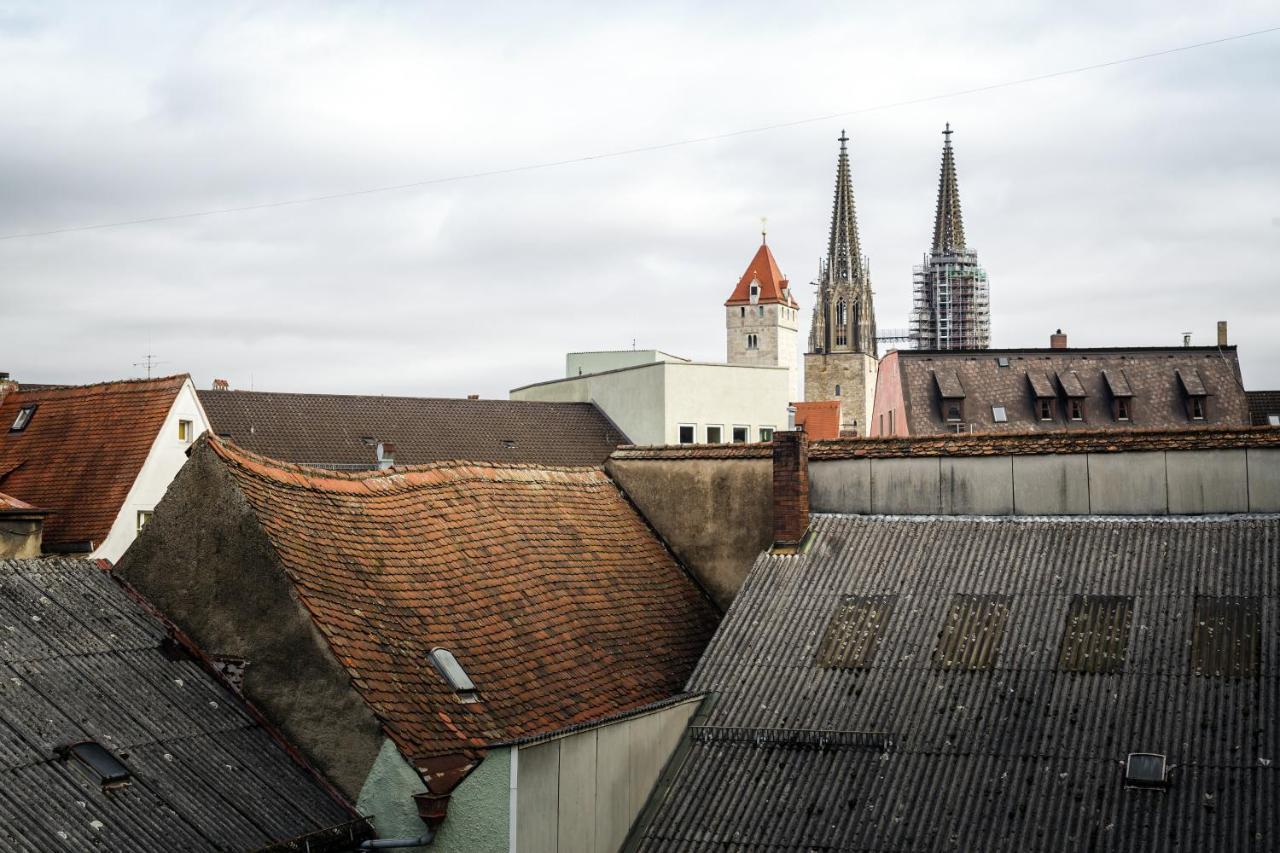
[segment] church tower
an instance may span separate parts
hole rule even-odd
[[[805,357],[805,401],[840,400],[841,432],[868,435],[874,397],[877,366],[876,330],[868,264],[861,251],[847,149],[848,136],[841,132],[833,210],[827,257],[820,265],[808,350]]]
[[[946,126],[932,246],[923,263],[914,269],[914,291],[910,338],[914,348],[924,350],[987,349],[990,342],[990,308],[987,275],[979,264],[976,252],[967,247],[961,212],[954,154],[951,143],[952,132],[948,122]]]
[[[789,368],[790,400],[798,400],[797,352],[798,305],[767,243],[767,236],[762,230],[762,243],[726,303],[727,362],[734,365],[779,366]]]

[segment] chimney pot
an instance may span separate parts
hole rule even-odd
[[[479,400],[480,396],[477,394],[470,394],[467,396],[467,400]]]
[[[773,443],[773,503],[772,508],[774,549],[798,549],[802,544],[808,529],[809,517],[809,479],[807,463],[807,437],[803,431],[790,431],[774,432]]]
[[[212,390],[218,391],[219,390],[223,391],[230,390],[230,385],[228,380],[224,379],[214,378],[212,385]]]
[[[1227,321],[1217,321],[1217,345],[1220,347],[1224,347],[1228,346],[1228,325]]]
[[[1050,348],[1055,349],[1067,349],[1067,336],[1060,327],[1050,337]]]

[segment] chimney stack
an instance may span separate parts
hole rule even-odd
[[[1183,347],[1191,347],[1192,334],[1191,332],[1183,332]]]
[[[212,383],[212,390],[219,391],[225,391],[230,390],[230,385],[228,380],[224,379],[215,378]]]
[[[773,433],[773,501],[772,505],[774,552],[794,553],[802,547],[808,529],[809,517],[809,478],[807,462],[807,437],[803,431],[783,431]]]
[[[1218,347],[1224,347],[1228,346],[1228,326],[1227,321],[1217,321],[1217,343]]]
[[[1050,349],[1067,349],[1067,335],[1059,328],[1050,337]]]
[[[472,401],[479,400],[480,396],[477,394],[470,394],[467,396],[467,400]]]

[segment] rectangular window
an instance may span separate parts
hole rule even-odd
[[[945,418],[947,422],[959,422],[963,420],[962,401],[958,400],[945,400],[944,404]]]
[[[734,425],[732,433],[732,437],[733,443],[745,443],[748,441],[749,431],[749,426]]]
[[[1192,673],[1200,676],[1230,678],[1258,676],[1261,652],[1260,632],[1261,622],[1261,607],[1259,598],[1235,597],[1196,596],[1192,637]]]
[[[1060,656],[1060,666],[1065,672],[1123,672],[1133,617],[1133,598],[1120,596],[1097,596],[1075,595],[1070,602]]]
[[[996,423],[1006,423],[1008,419],[1006,409],[1004,406],[993,406],[992,411],[993,421]]]
[[[746,335],[747,342],[746,347],[749,350],[753,350],[758,349],[758,335],[753,333]]]
[[[891,435],[895,434],[895,410],[890,410],[888,414],[889,430],[889,434]]]
[[[38,405],[34,404],[20,408],[10,428],[10,432],[16,432],[24,430],[30,422]]]
[[[1189,417],[1193,420],[1205,420],[1205,402],[1203,397],[1197,396],[1193,396],[1189,398]]]
[[[1037,400],[1039,420],[1044,421],[1050,421],[1054,420],[1054,409],[1053,400],[1049,398],[1041,398]]]
[[[847,346],[847,333],[843,330],[841,330],[836,333],[835,340],[835,346]]]
[[[872,665],[896,603],[896,596],[852,596],[844,598],[829,623],[815,656],[815,664],[820,667],[847,669],[867,669]]]
[[[1130,404],[1127,398],[1120,397],[1115,400],[1116,421],[1130,421]]]
[[[153,514],[153,511],[147,510],[141,510],[137,512],[137,531],[142,531],[144,527],[150,520]]]
[[[773,440],[774,431],[774,427],[760,427],[759,431],[760,441],[763,442],[768,442]]]
[[[1012,601],[1011,596],[958,594],[953,596],[943,628],[939,635],[932,660],[934,668],[945,669],[983,670],[994,668]]]
[[[1267,414],[1267,421],[1268,425],[1273,426],[1280,426],[1280,414]]]
[[[1071,421],[1084,421],[1084,409],[1083,400],[1076,398],[1069,399],[1069,416]]]
[[[179,420],[178,425],[178,436],[181,441],[190,442],[193,440],[193,422],[190,420]]]
[[[695,442],[695,426],[690,424],[681,424],[678,428],[678,439],[680,444],[691,444]]]
[[[719,425],[711,425],[706,427],[706,441],[710,444],[718,444],[723,442],[723,427]]]

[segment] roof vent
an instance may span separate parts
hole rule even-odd
[[[95,741],[81,741],[61,748],[57,751],[64,759],[73,758],[99,781],[104,789],[112,789],[127,786],[131,781],[130,771],[116,756],[101,744]]]
[[[461,702],[474,702],[479,701],[478,690],[452,653],[446,649],[437,647],[432,649],[429,654],[430,659],[433,665],[454,691]]]
[[[1152,753],[1130,753],[1125,763],[1125,785],[1133,787],[1166,787],[1168,767],[1165,755]]]

